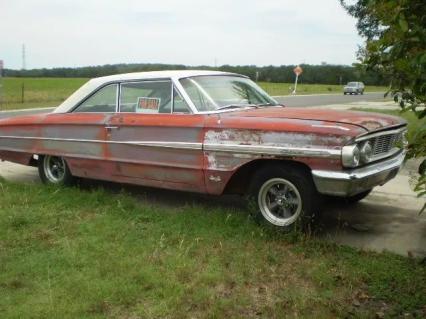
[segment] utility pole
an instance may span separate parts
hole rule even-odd
[[[3,70],[4,64],[3,60],[0,60],[0,110],[2,109],[3,105]]]
[[[25,44],[23,44],[22,47],[22,70],[25,70],[26,68],[26,53]]]
[[[22,70],[25,70],[26,68],[26,53],[25,44],[23,44],[22,47]],[[24,80],[22,80],[21,89],[21,102],[23,105],[25,98],[25,87]]]

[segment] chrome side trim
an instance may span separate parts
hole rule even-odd
[[[220,144],[208,143],[204,144],[196,142],[176,142],[154,141],[118,141],[82,139],[53,138],[47,137],[10,136],[9,136],[0,136],[0,139],[21,139],[26,140],[49,141],[75,142],[90,143],[118,144],[140,146],[179,149],[198,150],[243,154],[272,155],[298,157],[321,157],[335,159],[340,159],[341,155],[341,150],[333,149],[311,148],[274,146],[264,145],[246,145]]]
[[[208,143],[204,144],[204,151],[228,152],[237,153],[239,154],[244,153],[264,155],[298,156],[301,157],[320,157],[333,158],[340,159],[341,155],[341,150],[331,149],[312,148],[294,147],[273,146],[265,145],[250,145],[228,144],[221,144]]]
[[[33,137],[8,136],[0,136],[0,139],[21,139],[30,140],[53,141],[71,142],[92,143],[119,144],[140,146],[155,147],[167,148],[180,149],[187,149],[202,150],[202,143],[178,142],[168,142],[146,141],[117,141],[101,140],[79,139],[55,138]]]

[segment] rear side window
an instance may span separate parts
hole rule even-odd
[[[116,111],[117,93],[117,84],[111,84],[102,88],[95,93],[78,106],[73,112],[103,112],[107,113]]]
[[[120,106],[120,112],[151,113],[171,113],[171,106],[172,102],[171,98],[172,94],[172,85],[171,81],[145,81],[141,82],[121,83]]]

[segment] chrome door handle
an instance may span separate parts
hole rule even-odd
[[[120,129],[119,128],[118,126],[106,126],[105,129],[109,131],[116,129]]]

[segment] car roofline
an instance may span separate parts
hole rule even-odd
[[[235,76],[247,78],[249,77],[240,74],[228,72],[205,70],[174,70],[170,71],[160,71],[140,72],[126,73],[93,78],[87,82],[71,95],[56,108],[52,113],[67,113],[73,110],[79,103],[85,99],[95,91],[106,85],[115,83],[150,80],[162,80],[169,79],[174,83],[178,83],[179,80],[184,78],[202,76]]]

